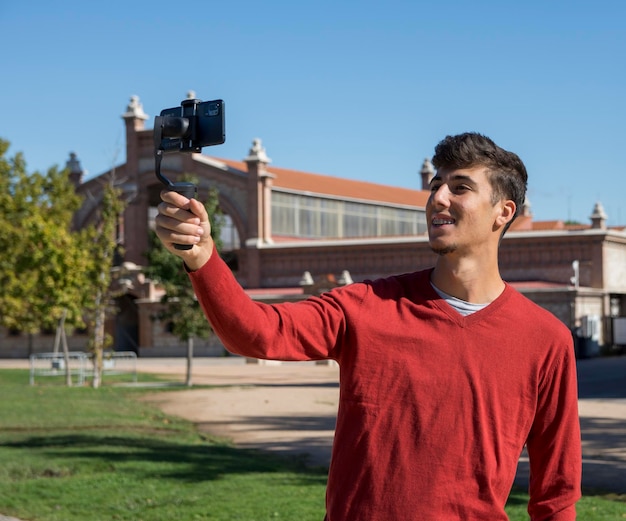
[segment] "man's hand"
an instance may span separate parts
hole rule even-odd
[[[158,207],[158,214],[155,219],[157,236],[163,243],[167,250],[181,258],[190,270],[196,270],[203,266],[211,256],[214,245],[210,232],[211,228],[208,215],[203,204],[195,199],[189,199],[173,191],[164,190],[160,193],[162,201]],[[177,250],[173,244],[193,245],[190,250]]]

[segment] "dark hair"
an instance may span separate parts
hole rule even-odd
[[[491,139],[478,133],[471,132],[443,138],[435,148],[435,153],[432,162],[436,169],[459,169],[477,167],[486,167],[490,174],[490,180],[493,192],[493,204],[502,199],[508,199],[513,200],[516,206],[516,212],[513,219],[506,225],[503,234],[520,212],[525,202],[528,175],[524,164],[516,154],[503,149],[495,144]]]

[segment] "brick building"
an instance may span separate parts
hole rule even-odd
[[[417,270],[432,265],[435,260],[426,236],[425,206],[429,193],[426,188],[434,170],[427,158],[419,171],[422,190],[400,188],[273,167],[260,140],[256,139],[243,160],[220,159],[202,154],[167,154],[162,161],[162,173],[173,180],[187,173],[197,178],[200,201],[212,186],[219,191],[219,205],[228,217],[222,235],[235,276],[253,298],[266,301],[298,300],[309,294],[344,283]],[[555,314],[567,326],[582,333],[606,349],[616,349],[615,323],[621,328],[626,316],[626,227],[607,228],[602,204],[597,203],[587,225],[567,225],[562,221],[534,222],[528,206],[508,231],[501,246],[500,264],[503,277],[528,297]],[[163,293],[142,274],[148,238],[162,186],[154,174],[154,149],[152,129],[145,129],[146,116],[137,97],[132,97],[123,118],[126,129],[126,162],[83,183],[79,159],[72,154],[67,164],[78,192],[85,196],[83,206],[76,215],[76,225],[83,226],[94,218],[101,197],[103,180],[113,175],[129,201],[120,223],[120,240],[125,250],[123,262],[115,269],[123,273],[126,294],[118,300],[119,312],[109,325],[117,349],[136,349],[142,356],[185,353],[183,344],[167,332],[167,326],[151,319]],[[217,354],[222,349],[214,339],[196,345],[197,354]],[[21,352],[14,337],[12,348],[5,335],[0,345],[0,356]],[[35,350],[50,350],[51,340],[38,339]],[[81,337],[72,337],[71,342],[80,346]]]

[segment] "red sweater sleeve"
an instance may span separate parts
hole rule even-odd
[[[576,519],[575,503],[581,496],[580,488],[582,467],[580,428],[578,418],[576,366],[573,347],[568,337],[569,345],[556,360],[540,386],[536,415],[527,442],[530,465],[530,498],[528,509],[532,521],[572,521]]]
[[[339,339],[345,330],[345,317],[341,307],[330,294],[310,298],[303,302],[271,305],[253,301],[245,292],[215,250],[208,262],[198,270],[189,273],[194,290],[203,310],[213,329],[229,351],[236,354],[264,359],[285,360],[314,360],[334,358]]]

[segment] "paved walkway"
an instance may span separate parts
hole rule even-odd
[[[257,448],[303,459],[310,464],[327,466],[329,462],[338,400],[338,367],[311,363],[267,364],[245,364],[244,359],[232,358],[198,358],[194,360],[193,383],[216,386],[212,389],[194,389],[155,393],[147,398],[169,414],[177,415],[196,423],[201,430],[232,439],[236,445],[248,448]],[[594,489],[626,494],[626,356],[578,361],[579,400],[583,445],[583,486],[588,490]],[[168,374],[175,381],[183,383],[186,366],[185,358],[169,359],[139,358],[138,372]],[[528,461],[522,457],[516,482],[521,485],[527,484]],[[0,367],[27,367],[27,361],[0,360]]]

